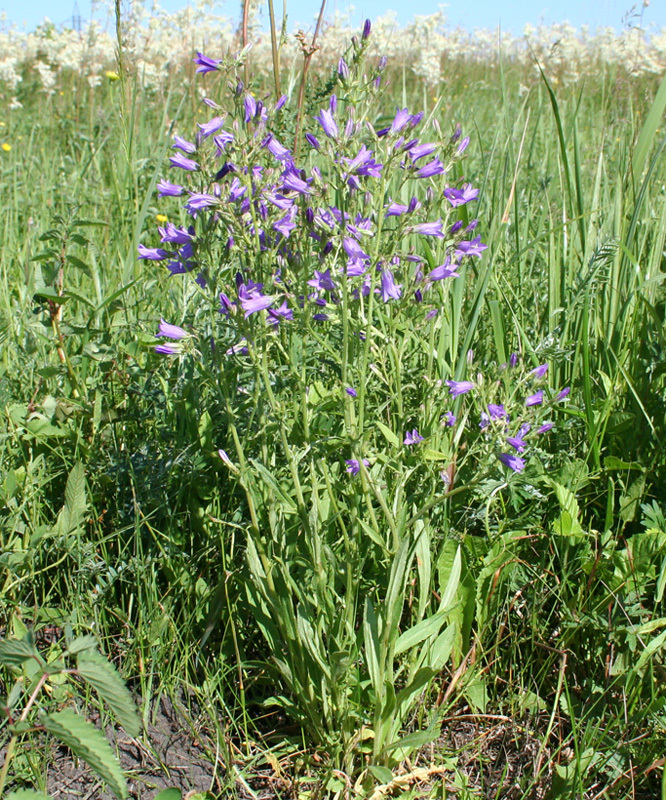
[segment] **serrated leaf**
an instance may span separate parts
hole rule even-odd
[[[168,788],[161,791],[155,796],[154,800],[181,800],[182,794],[180,789],[174,788]]]
[[[54,289],[50,287],[45,287],[36,292],[35,291],[34,299],[41,299],[50,301],[57,305],[63,304],[67,301],[67,297],[62,296]]]
[[[0,644],[0,662],[6,666],[11,667],[20,667],[27,661],[31,659],[36,659],[42,666],[45,662],[34,645],[26,640],[12,639],[5,639]]]
[[[112,711],[119,723],[130,736],[135,737],[139,735],[141,728],[141,724],[132,698],[122,679],[113,665],[105,657],[95,650],[87,650],[81,652],[77,661],[77,669],[80,676],[96,691],[100,698]]]
[[[86,762],[99,778],[103,780],[111,791],[119,800],[123,800],[129,795],[123,774],[117,759],[101,731],[96,728],[87,720],[69,709],[44,716],[43,722],[45,730],[69,748],[73,754]]]
[[[68,655],[75,655],[85,650],[96,649],[98,645],[97,640],[93,635],[86,635],[75,638],[69,645],[66,651]]]
[[[82,463],[78,461],[69,474],[65,490],[65,504],[58,517],[57,530],[62,535],[70,534],[80,528],[83,522],[87,508],[85,473]]]
[[[77,268],[81,270],[87,275],[89,276],[91,272],[89,265],[77,257],[70,254],[67,254],[65,257],[68,263]]]
[[[30,789],[19,789],[11,792],[7,795],[5,800],[52,800],[52,796]]]

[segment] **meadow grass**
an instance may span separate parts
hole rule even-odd
[[[454,797],[541,797],[619,798],[660,796],[664,748],[663,644],[666,555],[664,420],[664,251],[666,224],[663,147],[666,86],[653,77],[600,70],[563,85],[509,60],[491,68],[459,58],[444,61],[445,83],[428,88],[406,71],[392,70],[381,103],[389,123],[397,106],[433,113],[446,133],[460,123],[472,140],[466,158],[454,168],[481,190],[477,210],[488,249],[451,293],[452,313],[441,334],[460,378],[470,349],[477,364],[501,364],[518,351],[530,366],[550,362],[550,387],[573,387],[540,474],[526,482],[486,482],[449,500],[432,547],[433,572],[444,586],[454,555],[446,540],[463,545],[461,606],[470,646],[423,686],[423,701],[404,722],[404,734],[427,728],[434,709],[452,725],[460,712],[482,724],[498,714],[539,741],[530,769],[484,783],[486,753],[479,744],[477,777],[466,779],[454,745],[422,750],[418,763],[448,763]],[[129,74],[92,90],[73,74],[52,97],[25,86],[21,108],[4,116],[0,136],[12,149],[0,152],[0,193],[3,199],[0,259],[0,395],[5,423],[2,438],[1,622],[4,635],[52,625],[94,633],[117,660],[149,721],[152,700],[164,693],[207,710],[204,727],[219,743],[223,777],[216,791],[244,797],[244,783],[262,761],[280,765],[303,792],[346,795],[342,764],[361,795],[388,781],[385,763],[358,778],[373,749],[357,736],[358,760],[338,758],[331,741],[314,741],[283,716],[288,690],[259,631],[244,584],[247,514],[243,498],[213,456],[223,435],[210,390],[192,368],[165,361],[152,352],[159,318],[181,322],[190,302],[188,290],[151,261],[136,261],[138,243],[150,242],[156,216],[166,212],[154,189],[165,168],[173,133],[186,134],[210,112],[198,102],[195,85],[164,92],[142,86],[141,77]],[[85,523],[64,535],[54,524],[63,505],[66,482],[77,462],[86,468],[88,508]],[[19,761],[14,785],[34,785],[41,766]],[[312,66],[309,111],[318,111],[316,93],[330,73]],[[420,602],[412,596],[403,614],[406,620]],[[271,90],[256,77],[255,92]]]

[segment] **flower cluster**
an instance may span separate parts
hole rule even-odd
[[[520,370],[518,353],[512,353],[508,364],[502,365],[502,371],[509,370],[512,391],[504,402],[487,402],[488,394],[499,393],[504,385],[503,379],[490,382],[490,387],[485,386],[484,375],[479,375],[478,382],[447,380],[446,384],[452,398],[473,393],[480,408],[478,416],[478,427],[502,464],[514,472],[522,472],[526,465],[531,443],[536,445],[537,439],[555,428],[554,421],[545,418],[547,412],[553,412],[556,406],[570,395],[570,386],[553,393],[546,388],[537,388],[539,383],[544,383],[548,370],[548,363],[543,363],[528,371]]]
[[[318,364],[324,351],[339,359],[335,374],[346,415],[346,433],[352,433],[355,414],[364,415],[371,344],[380,331],[393,331],[397,324],[434,331],[449,310],[449,288],[473,259],[480,259],[486,248],[466,207],[478,200],[479,192],[465,177],[451,181],[452,166],[463,159],[470,141],[456,125],[445,135],[437,121],[428,127],[421,112],[399,107],[380,125],[367,113],[372,104],[357,101],[364,93],[377,93],[387,61],[382,58],[368,66],[369,22],[360,41],[356,39],[338,64],[341,92],[332,94],[293,143],[285,137],[282,119],[288,100],[257,98],[235,76],[227,106],[203,99],[213,114],[198,126],[194,136],[175,135],[169,160],[170,177],[158,183],[159,196],[181,205],[181,225],[166,219],[157,229],[159,242],[139,245],[139,259],[163,264],[170,276],[188,276],[194,281],[193,296],[207,298],[210,310],[205,331],[192,324],[187,329],[161,321],[158,336],[171,340],[154,347],[159,354],[175,356],[194,353],[194,341],[210,342],[216,359],[225,358],[224,371],[266,365],[271,351],[271,366],[294,370],[292,355],[315,342],[322,346],[311,363]],[[522,415],[491,396],[473,380],[445,380],[452,408],[439,410],[438,436],[452,442],[461,432],[460,397],[476,395],[483,408],[479,415],[479,430],[491,441],[495,460],[517,473],[525,467],[528,444],[552,428],[552,423],[541,419],[541,411],[564,398],[566,392],[554,397],[533,382],[545,381],[547,364],[541,364],[526,375],[530,390],[521,400]],[[391,439],[403,445],[403,458],[418,459],[427,451],[434,424],[397,405],[399,431]],[[362,426],[347,459],[346,471],[354,476],[372,467]],[[198,74],[225,72],[229,64],[200,52],[193,58]],[[270,370],[265,367],[260,378],[272,392]],[[517,355],[505,368],[516,370]]]
[[[390,125],[379,128],[360,116],[355,106],[332,95],[302,139],[307,152],[299,159],[277,133],[286,96],[271,105],[257,99],[238,81],[234,89],[232,114],[206,99],[215,114],[189,139],[176,134],[169,163],[177,179],[159,181],[158,192],[163,198],[180,198],[190,223],[179,227],[170,222],[158,229],[160,243],[156,246],[139,245],[139,259],[164,263],[173,276],[192,272],[199,286],[215,293],[227,330],[239,340],[249,338],[245,319],[260,315],[272,328],[306,315],[314,322],[339,322],[342,306],[355,320],[360,318],[352,309],[372,295],[384,303],[414,303],[424,305],[423,317],[435,315],[441,300],[440,285],[457,276],[464,260],[480,256],[486,247],[475,233],[477,220],[464,225],[457,215],[460,207],[476,200],[479,192],[467,182],[442,185],[454,162],[462,158],[469,141],[458,128],[437,142],[424,139],[423,114],[397,108]],[[199,73],[221,70],[221,61],[198,53],[194,60]],[[422,241],[438,242],[427,251],[439,255],[439,263],[430,264],[423,254]],[[352,67],[359,62],[367,41],[366,35],[351,56]],[[381,59],[371,73],[372,83],[378,86],[384,65]],[[345,61],[346,82],[354,80]]]

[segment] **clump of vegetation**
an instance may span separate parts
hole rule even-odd
[[[206,51],[193,59],[204,94],[191,85],[158,101],[125,58],[102,93],[30,97],[33,110],[13,109],[0,162],[0,182],[8,199],[2,223],[0,393],[3,405],[0,654],[6,696],[4,788],[45,790],[49,759],[20,761],[16,744],[52,731],[123,797],[124,782],[101,733],[70,709],[87,681],[132,736],[139,728],[120,677],[77,630],[94,630],[150,713],[151,700],[163,694],[208,710],[197,736],[217,738],[221,777],[211,791],[242,796],[268,761],[276,779],[318,795],[377,796],[439,778],[458,796],[536,797],[548,786],[552,797],[655,796],[661,779],[664,694],[660,687],[665,633],[664,408],[663,278],[666,213],[659,125],[666,103],[666,83],[626,84],[607,73],[594,87],[556,87],[546,71],[526,86],[522,66],[508,63],[502,80],[461,58],[441,96],[375,53],[369,22],[329,70],[320,70],[304,39],[304,88],[279,73],[280,43],[276,35],[269,83],[239,41],[237,57]],[[461,744],[456,727],[493,721],[512,726],[505,771],[471,734]],[[611,124],[621,132],[617,142],[598,133]],[[510,757],[535,743],[529,763]],[[62,642],[36,647],[46,630]]]

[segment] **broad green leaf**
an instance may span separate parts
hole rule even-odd
[[[122,679],[111,662],[95,650],[83,650],[79,655],[77,663],[78,672],[95,690],[102,701],[108,705],[120,724],[129,735],[133,737],[138,736],[141,730],[141,724],[132,698]]]
[[[65,490],[65,505],[69,514],[69,518],[71,530],[76,530],[82,523],[87,510],[86,487],[85,471],[82,462],[77,462],[69,474]]]
[[[422,642],[426,639],[439,633],[440,630],[446,620],[446,614],[445,610],[441,610],[431,616],[421,621],[401,634],[396,642],[395,651],[396,656],[411,649]]]
[[[442,592],[441,601],[441,609],[448,610],[455,601],[460,580],[462,559],[460,546],[458,546],[450,569],[446,586]]]
[[[161,791],[155,796],[154,800],[181,800],[182,794],[180,789],[174,788],[168,788]]]
[[[635,666],[636,671],[643,668],[654,654],[666,646],[666,631],[664,631],[650,641],[641,654]]]
[[[11,667],[20,667],[27,661],[31,659],[35,659],[43,666],[45,662],[32,642],[24,640],[12,639],[5,639],[0,644],[0,662],[6,666]]]
[[[275,493],[276,497],[280,502],[285,513],[295,514],[297,510],[295,503],[284,491],[279,485],[274,476],[265,466],[255,459],[250,459],[251,464],[267,486]]]
[[[382,637],[385,641],[389,641],[393,637],[397,638],[400,620],[404,605],[407,577],[411,561],[414,555],[414,550],[410,547],[409,538],[405,537],[401,543],[394,557],[385,602],[385,612],[383,616]],[[386,636],[386,626],[388,626],[388,640]]]
[[[75,655],[85,650],[96,649],[98,645],[97,639],[91,635],[86,635],[75,638],[69,645],[66,651],[68,655]]]
[[[392,771],[386,767],[374,765],[368,765],[367,769],[380,783],[387,784],[393,780],[394,776]]]
[[[384,748],[387,753],[398,749],[405,751],[405,756],[409,752],[433,741],[440,735],[441,729],[441,723],[436,718],[427,729],[410,734],[388,745]]]
[[[65,710],[47,715],[43,719],[44,726],[47,731],[70,749],[74,755],[85,761],[99,778],[103,780],[111,791],[119,800],[129,796],[123,773],[115,756],[103,734],[93,724],[70,709]]]
[[[30,789],[19,789],[11,792],[6,796],[5,800],[52,800],[52,796]]]
[[[389,443],[390,444],[396,447],[400,447],[399,438],[393,431],[380,421],[377,420],[375,423]]]
[[[68,298],[59,294],[56,290],[50,287],[46,287],[36,292],[34,296],[36,300],[40,299],[49,301],[57,305],[61,305],[65,303]]]

